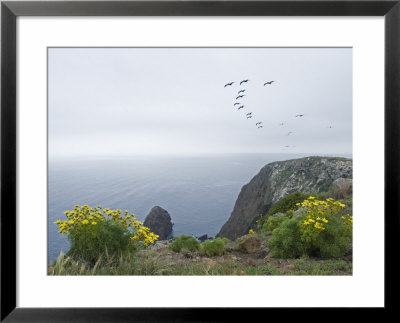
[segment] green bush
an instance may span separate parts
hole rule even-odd
[[[216,238],[216,239],[206,241],[201,244],[201,248],[200,250],[202,254],[210,257],[211,256],[215,256],[215,255],[219,256],[224,254],[225,252],[225,244],[224,240],[220,238]]]
[[[263,224],[261,232],[265,234],[267,233],[271,233],[272,231],[278,227],[285,221],[289,219],[289,217],[287,216],[273,216],[268,219],[266,223]]]
[[[322,232],[314,239],[306,243],[309,255],[324,258],[338,258],[344,256],[349,249],[351,239],[345,228],[341,225],[342,221],[336,218],[332,218],[325,226],[326,230]]]
[[[169,246],[169,250],[170,249],[175,252],[179,252],[183,249],[186,249],[190,251],[194,251],[199,250],[200,246],[200,244],[198,240],[191,236],[189,236],[182,234],[182,235],[175,237],[174,238],[172,242]]]
[[[270,250],[273,257],[280,258],[296,258],[306,253],[306,249],[304,244],[301,239],[302,235],[299,224],[300,224],[302,220],[301,216],[293,219],[287,220],[281,223],[281,225],[272,231],[272,235],[268,242],[268,246]]]
[[[129,214],[128,209],[123,213],[121,209],[112,210],[108,208],[103,209],[100,205],[94,208],[86,204],[81,206],[77,204],[72,210],[68,210],[64,212],[66,219],[62,220],[59,219],[53,223],[59,226],[59,233],[67,236],[71,244],[71,248],[67,255],[92,265],[98,262],[102,255],[109,255],[122,256],[126,254],[135,252],[141,247],[145,247],[153,243],[158,239],[158,235],[154,234],[150,229],[142,225],[143,223],[137,220],[134,213]]]
[[[95,226],[81,226],[70,232],[68,238],[71,244],[71,247],[66,256],[70,256],[76,259],[81,259],[87,262],[91,265],[94,265],[99,258],[106,252],[112,255],[127,255],[128,253],[136,251],[132,240],[130,239],[131,233],[128,229],[121,224],[115,221],[103,221],[105,222],[100,222]]]
[[[297,205],[304,208],[305,213],[296,218],[284,221],[276,229],[272,231],[272,236],[269,241],[268,245],[274,257],[285,258],[292,258],[304,255],[313,256],[324,258],[336,258],[344,256],[349,249],[352,236],[352,217],[350,214],[342,215],[341,211],[347,207],[342,203],[329,198],[324,201],[315,199],[315,197],[310,197]]]
[[[261,227],[265,224],[270,216],[275,214],[279,212],[285,213],[289,211],[290,210],[296,210],[299,208],[295,205],[300,202],[301,202],[306,199],[309,195],[307,194],[302,193],[298,192],[295,192],[284,197],[272,206],[266,214],[262,214],[262,216],[258,222]]]

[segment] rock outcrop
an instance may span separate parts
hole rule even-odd
[[[247,233],[249,228],[253,225],[259,216],[262,209],[265,210],[285,196],[294,192],[315,193],[328,192],[331,188],[333,182],[339,178],[352,178],[352,160],[347,158],[325,157],[308,157],[303,158],[270,163],[263,167],[257,175],[247,184],[243,186],[236,201],[233,211],[229,219],[223,226],[217,236],[220,237],[226,237],[232,240]]]
[[[208,236],[209,235],[206,234],[202,235],[198,237],[196,237],[200,242],[204,242],[204,241],[208,240]]]
[[[261,243],[261,241],[256,237],[252,235],[249,235],[239,242],[239,248],[246,253],[255,253],[260,251]]]
[[[169,238],[172,233],[173,222],[171,222],[171,218],[168,212],[164,209],[158,206],[156,206],[151,209],[145,220],[143,225],[150,228],[150,230],[159,236],[159,240],[165,240]]]
[[[336,199],[339,199],[344,198],[352,194],[352,179],[350,178],[337,178],[332,184],[331,193],[332,191],[332,197]]]

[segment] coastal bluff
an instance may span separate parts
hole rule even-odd
[[[313,194],[327,192],[331,190],[333,182],[339,178],[348,179],[352,179],[352,159],[337,157],[306,157],[304,158],[274,162],[270,163],[263,167],[257,175],[252,178],[250,182],[242,187],[230,217],[218,233],[216,237],[225,237],[233,240],[247,233],[249,229],[255,222],[260,217],[261,213],[266,213],[271,206],[282,198],[289,194],[296,192],[308,193]]]

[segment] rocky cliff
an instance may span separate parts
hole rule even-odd
[[[352,159],[329,157],[308,157],[298,159],[270,163],[263,167],[257,175],[247,184],[243,186],[237,199],[232,213],[229,219],[222,227],[217,236],[231,239],[235,239],[240,236],[246,234],[249,228],[260,215],[261,210],[267,211],[270,206],[275,203],[283,197],[296,191],[306,193],[318,193],[330,191],[333,182],[339,178],[352,178]]]

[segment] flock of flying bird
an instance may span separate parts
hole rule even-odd
[[[247,95],[245,95],[246,89],[242,89],[238,91],[236,98],[236,102],[234,103],[234,107],[238,106],[237,109],[238,110],[245,108],[245,105],[239,102],[237,102],[238,100],[243,98]],[[258,120],[255,124],[258,129],[263,128],[262,122]],[[246,119],[250,119],[253,117],[252,112],[248,112],[250,113],[246,113]],[[273,81],[264,82],[264,86],[271,85],[276,81],[271,80]],[[229,82],[224,85],[224,88],[231,86],[236,82]],[[249,79],[245,79],[241,81],[240,81],[239,85],[249,82]],[[294,117],[299,118],[300,118],[304,116],[304,114],[299,114]],[[290,131],[285,135],[288,136],[290,135],[294,132]],[[286,145],[285,148],[291,147],[295,147],[296,146],[292,146]],[[280,123],[279,126],[283,126],[286,124],[284,123]],[[332,129],[332,126],[327,127]]]
[[[240,89],[237,94],[236,101],[246,96],[245,94],[241,94],[247,91],[245,90],[247,89]],[[234,105],[234,107],[238,106],[238,110],[242,109],[246,106],[239,102],[235,102]],[[258,129],[263,128],[262,122],[260,121],[255,123]],[[246,119],[250,119],[253,117],[252,112],[248,112],[250,113],[246,113]],[[239,85],[243,85],[241,84],[246,83],[250,80],[249,79],[245,79],[240,82]],[[235,82],[231,82],[225,84],[224,88],[228,86],[232,86]],[[263,84],[265,85],[263,86],[270,85],[276,81],[270,81]]]

